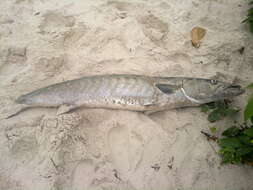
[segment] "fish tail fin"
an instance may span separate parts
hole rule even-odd
[[[4,119],[9,119],[15,116],[29,108],[30,108],[30,106],[24,105],[19,105],[16,107],[12,107],[8,110],[1,111],[3,112],[0,114],[0,118],[1,120]]]

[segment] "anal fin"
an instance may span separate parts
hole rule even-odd
[[[148,111],[144,111],[143,113],[148,116],[159,111],[155,110],[150,110]]]
[[[5,114],[4,113],[3,119],[8,119],[13,117],[26,110],[30,108],[30,106],[25,105],[21,105],[23,106],[19,106],[18,108],[13,109],[14,111],[9,112]]]
[[[64,104],[60,106],[57,111],[57,115],[59,115],[67,113],[71,111],[72,110],[76,109],[78,106],[74,104]]]

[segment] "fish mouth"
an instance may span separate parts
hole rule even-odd
[[[228,87],[224,89],[225,92],[224,93],[229,97],[237,96],[242,94],[246,91],[239,85],[232,84],[228,86],[226,86]]]

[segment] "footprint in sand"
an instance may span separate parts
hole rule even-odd
[[[55,32],[57,32],[66,28],[73,27],[75,24],[75,18],[72,16],[66,16],[61,13],[60,13],[56,11],[50,11],[43,15],[44,18],[42,22],[39,27],[40,29],[40,33],[43,34]]]
[[[16,76],[26,65],[27,56],[26,54],[27,52],[27,48],[25,47],[11,47],[7,49],[9,50],[3,50],[3,52],[0,52],[1,59],[3,60],[2,63],[1,65],[0,63],[0,73],[1,75],[5,75],[7,78],[11,76],[13,76],[13,72]]]
[[[129,143],[128,130],[126,127],[120,126],[122,127],[117,127],[113,128],[109,131],[108,136],[109,146],[111,151],[111,155],[112,161],[120,173],[126,173],[130,169],[129,156]]]
[[[64,55],[63,55],[59,57],[46,58],[44,57],[40,58],[36,64],[34,64],[34,70],[36,74],[37,75],[43,75],[43,77],[47,78],[55,76],[56,74],[59,75],[65,68],[66,70],[66,61]]]
[[[111,6],[115,8],[120,11],[130,11],[134,9],[137,5],[137,4],[125,2],[121,1],[123,2],[117,1],[108,1],[107,5]]]
[[[113,163],[115,167],[123,178],[127,178],[127,176],[123,176],[129,174],[134,171],[139,163],[142,159],[143,151],[143,142],[141,135],[138,134],[130,131],[127,127],[121,126],[117,127],[115,127],[110,130],[108,134],[108,141],[111,154],[112,163]]]
[[[169,26],[168,23],[165,22],[159,19],[159,18],[152,14],[149,14],[149,15],[141,17],[137,19],[140,24],[141,24],[143,32],[151,41],[157,45],[160,45],[162,42],[163,44],[163,39],[165,38],[169,30]]]
[[[34,128],[30,127],[22,126],[22,124],[7,129],[5,131],[5,135],[8,145],[9,151],[11,155],[11,157],[17,161],[19,163],[28,163],[33,159],[35,158],[38,152],[39,148],[39,146],[35,137],[34,132]]]
[[[92,160],[85,160],[80,163],[79,163],[73,173],[72,178],[72,189],[77,189],[75,190],[83,189],[87,189],[91,187],[94,179],[95,168],[93,164]]]

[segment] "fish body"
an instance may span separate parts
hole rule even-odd
[[[79,107],[94,108],[119,109],[148,112],[153,112],[180,107],[197,106],[204,103],[236,96],[244,92],[239,86],[237,86],[227,83],[206,79],[178,77],[154,77],[138,75],[98,75],[96,76],[90,76],[63,82],[39,89],[25,95],[20,96],[16,101],[16,103],[25,105],[28,107],[55,107],[64,108],[58,112],[60,113],[64,113]]]

